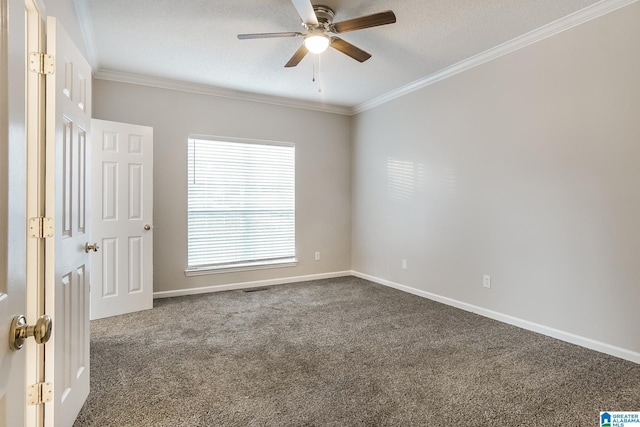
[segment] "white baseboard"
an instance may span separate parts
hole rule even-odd
[[[363,279],[429,299],[441,303],[486,317],[567,342],[636,363],[640,364],[640,353],[629,350],[563,331],[518,318],[480,307],[453,299],[428,292],[390,281],[356,271],[351,271],[352,275]]]
[[[165,298],[190,295],[215,292],[243,289],[247,289],[268,286],[323,279],[348,276],[352,275],[352,271],[343,271],[339,272],[334,272],[309,275],[263,280],[210,286],[168,291],[153,292],[153,299],[161,298]]]

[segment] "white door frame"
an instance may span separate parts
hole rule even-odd
[[[27,219],[46,216],[44,203],[45,191],[44,179],[45,175],[44,159],[45,152],[45,75],[26,71],[26,126],[27,148]],[[27,277],[26,288],[26,315],[29,324],[45,313],[44,300],[45,291],[44,284],[45,246],[44,239],[27,237],[26,250]],[[45,9],[38,0],[25,0],[26,22],[26,43],[27,55],[31,52],[45,52],[45,30],[43,17],[41,11]],[[32,340],[28,340],[26,347],[26,385],[45,382],[44,370],[45,362],[43,345],[38,345]],[[27,405],[25,426],[44,426],[44,404],[39,405]]]

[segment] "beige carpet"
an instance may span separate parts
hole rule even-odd
[[[348,277],[272,287],[258,292],[238,291],[156,300],[154,310],[95,321],[91,325],[91,393],[74,426],[508,426],[597,426],[599,411],[640,411],[640,365],[588,350],[360,279]]]

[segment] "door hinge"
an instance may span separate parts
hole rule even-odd
[[[41,52],[31,52],[29,55],[29,70],[35,73],[47,75],[50,74],[54,74],[55,70],[55,57]]]
[[[53,384],[49,382],[44,382],[31,385],[27,388],[27,405],[37,405],[50,402],[52,401],[53,388]]]
[[[53,237],[54,231],[54,227],[53,218],[45,217],[35,217],[29,219],[29,236],[36,238],[46,238]]]

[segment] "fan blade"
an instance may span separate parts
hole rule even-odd
[[[304,35],[299,32],[281,32],[277,33],[264,33],[244,34],[240,34],[236,37],[241,40],[248,39],[274,38],[287,37],[298,37]]]
[[[330,28],[333,33],[341,33],[389,24],[396,23],[396,17],[393,11],[387,11],[361,17],[339,22],[332,24]]]
[[[297,12],[302,20],[302,22],[308,25],[317,25],[319,24],[312,4],[310,0],[292,0],[293,6],[296,8]]]
[[[299,64],[300,61],[305,57],[308,52],[307,48],[306,48],[303,43],[300,47],[294,54],[285,66],[286,67],[294,67]]]
[[[372,56],[369,53],[344,40],[337,37],[332,37],[330,46],[335,49],[341,52],[362,63],[369,59]]]

